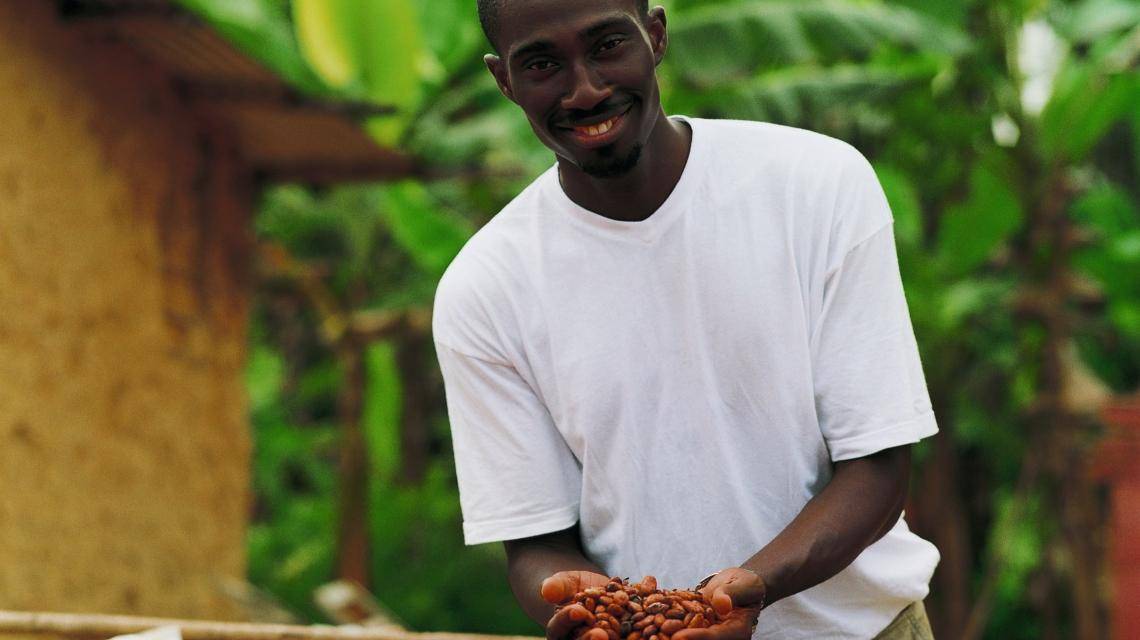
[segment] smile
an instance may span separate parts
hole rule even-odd
[[[579,144],[592,148],[606,145],[616,139],[621,133],[628,109],[602,122],[590,125],[576,126],[569,129]]]

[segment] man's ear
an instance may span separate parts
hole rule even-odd
[[[488,69],[495,79],[498,86],[502,94],[508,99],[515,102],[511,88],[505,62],[498,56],[493,54],[488,54],[484,56],[484,61]]]
[[[655,66],[661,63],[665,55],[668,45],[667,22],[665,10],[662,6],[658,6],[649,10],[646,27],[650,40],[651,47],[654,55]]]

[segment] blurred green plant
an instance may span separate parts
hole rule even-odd
[[[1140,6],[1129,0],[948,0],[934,4],[914,0],[671,0],[670,51],[659,71],[667,109],[697,116],[754,119],[810,128],[851,141],[872,159],[892,207],[901,268],[942,435],[919,446],[908,519],[944,554],[928,604],[941,637],[1030,638],[1049,632],[1083,638],[1104,637],[1102,506],[1083,469],[1099,433],[1094,412],[1109,390],[1124,392],[1140,384],[1140,129]],[[447,179],[315,192],[295,185],[267,191],[256,226],[265,250],[249,366],[257,450],[255,523],[250,538],[250,575],[299,611],[315,616],[308,598],[313,587],[359,564],[376,595],[414,628],[535,634],[508,594],[498,545],[462,549],[445,411],[424,320],[437,278],[467,237],[553,160],[483,68],[484,43],[471,0],[182,0],[245,49],[300,88],[314,94],[375,101],[398,109],[367,124],[378,140],[417,156]],[[359,484],[364,500],[345,500]]]

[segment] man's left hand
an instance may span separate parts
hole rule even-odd
[[[699,589],[721,617],[721,622],[711,627],[684,629],[671,636],[673,640],[749,640],[765,601],[766,587],[762,579],[755,572],[735,567],[722,570],[706,581]]]

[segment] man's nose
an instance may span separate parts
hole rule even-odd
[[[562,100],[562,108],[566,110],[588,110],[592,109],[602,102],[610,97],[613,93],[590,67],[583,63],[579,63],[574,66],[570,91]]]

